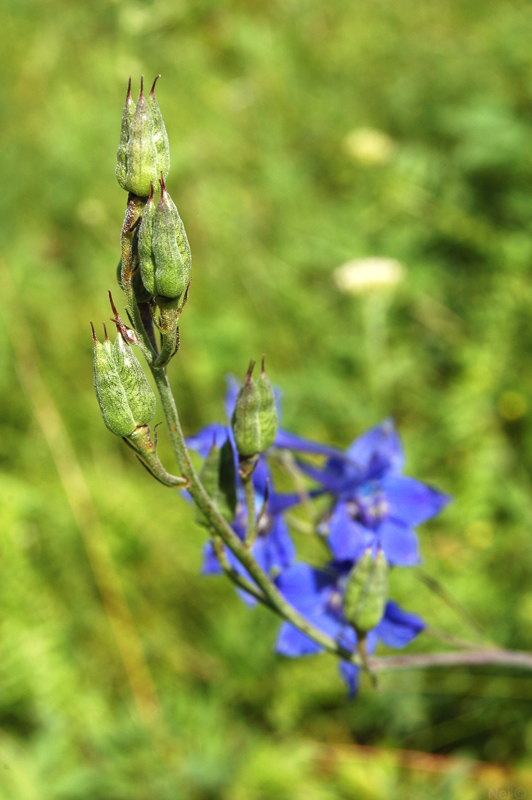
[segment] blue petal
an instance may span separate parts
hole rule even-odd
[[[414,527],[434,516],[451,500],[450,496],[444,494],[412,478],[403,476],[388,476],[382,482],[382,489],[385,494],[390,516],[401,521],[406,525]]]
[[[321,484],[324,489],[335,494],[339,494],[359,484],[361,479],[358,471],[351,465],[344,461],[335,458],[329,460],[325,468],[314,467],[298,459],[298,468],[309,477]]]
[[[400,566],[412,566],[420,563],[419,547],[417,537],[414,531],[410,528],[394,520],[388,519],[382,522],[378,529],[378,535],[382,549],[386,558],[390,564]]]
[[[224,403],[227,418],[230,422],[240,387],[240,382],[232,375],[226,375],[226,382],[227,386]]]
[[[223,571],[215,555],[211,542],[209,541],[204,545],[203,558],[203,562],[201,570],[201,575],[215,575],[222,574]]]
[[[335,558],[340,561],[345,560],[358,560],[365,550],[374,543],[375,539],[374,533],[352,519],[347,511],[347,502],[338,502],[335,507],[329,523],[329,532],[328,543]]]
[[[353,442],[347,452],[348,458],[357,465],[361,473],[365,475],[367,479],[377,479],[383,477],[387,472],[400,473],[404,465],[404,456],[401,442],[394,425],[393,420],[387,419],[379,425],[371,429]]]
[[[284,622],[280,629],[275,649],[279,654],[293,658],[308,655],[312,655],[321,652],[323,648],[288,622]]]
[[[285,569],[291,565],[295,557],[295,549],[289,534],[288,528],[284,520],[280,517],[276,517],[272,520],[270,530],[264,534],[259,534],[252,548],[252,552],[256,560],[264,571],[269,572]]]
[[[187,437],[186,441],[189,448],[198,452],[205,459],[214,441],[221,448],[226,441],[228,434],[227,428],[223,425],[214,423],[204,427],[194,435]]]
[[[353,699],[357,692],[358,688],[358,680],[360,669],[353,664],[341,659],[339,667],[341,675],[347,685],[348,689],[349,698]]]
[[[403,611],[397,604],[392,601],[388,601],[383,618],[376,629],[379,637],[388,647],[401,648],[408,644],[420,633],[426,628],[426,624],[418,615]]]
[[[328,573],[314,568],[304,563],[298,563],[290,567],[276,578],[276,583],[283,596],[298,610],[306,617],[324,605],[324,593],[336,584],[337,575]]]
[[[283,430],[279,430],[274,443],[275,447],[286,449],[299,452],[305,452],[311,454],[321,455],[339,458],[344,458],[342,451],[337,448],[308,440],[290,432]]]

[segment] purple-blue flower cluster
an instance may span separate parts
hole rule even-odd
[[[347,649],[355,653],[358,636],[344,614],[344,595],[349,572],[369,548],[374,555],[381,549],[390,566],[411,566],[420,562],[416,527],[437,514],[450,501],[448,496],[412,478],[403,475],[404,455],[401,442],[392,420],[388,419],[357,438],[345,452],[301,438],[280,429],[272,448],[289,450],[295,454],[300,469],[315,485],[310,491],[311,496],[329,497],[329,505],[320,525],[320,535],[325,535],[331,556],[330,563],[321,568],[295,561],[296,553],[283,513],[302,501],[300,494],[283,494],[275,492],[266,454],[261,454],[252,476],[257,517],[261,513],[257,536],[252,546],[252,552],[257,562],[271,577],[286,600],[317,628],[330,636]],[[423,619],[405,611],[388,599],[381,622],[367,634],[365,645],[368,653],[373,653],[379,641],[390,647],[404,647],[426,627]],[[292,657],[314,654],[323,648],[286,621],[281,627],[276,646],[279,653]],[[214,440],[220,447],[232,433],[230,427],[210,424],[188,440],[188,445],[205,457]],[[242,485],[237,485],[238,505],[232,528],[243,541],[245,536],[247,515]],[[358,667],[342,660],[340,670],[352,696],[357,688]],[[216,574],[222,571],[209,542],[204,555],[203,574]],[[237,387],[231,379],[226,399],[226,411],[230,419],[235,402]],[[228,562],[242,575],[252,580],[236,557],[227,549]],[[319,467],[305,459],[306,455],[319,456],[323,460]],[[247,592],[238,590],[244,600],[251,604],[256,602]]]

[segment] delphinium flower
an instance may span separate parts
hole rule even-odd
[[[419,563],[420,557],[415,527],[436,515],[451,500],[448,496],[410,477],[402,475],[404,456],[401,442],[392,420],[388,419],[356,439],[344,454],[329,457],[323,469],[301,464],[302,470],[334,496],[334,504],[325,519],[322,528],[328,532],[328,543],[334,558],[338,560],[357,560],[369,546],[382,548],[388,562],[393,565],[408,566]]]
[[[344,597],[348,577],[353,567],[353,561],[333,561],[324,569],[318,569],[304,563],[298,563],[283,571],[276,579],[276,584],[286,599],[312,624],[335,639],[348,650],[355,652],[357,644],[357,634],[344,615]],[[427,627],[417,614],[405,612],[393,601],[387,600],[381,621],[366,635],[366,653],[372,654],[380,640],[389,647],[400,648],[405,646]],[[282,655],[293,657],[312,655],[322,651],[322,647],[289,623],[283,622],[278,636],[276,650]],[[342,659],[340,663],[340,671],[352,697],[356,692],[360,668]]]

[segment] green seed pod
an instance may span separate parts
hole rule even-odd
[[[153,220],[155,211],[155,205],[153,197],[153,183],[150,194],[143,213],[141,222],[138,233],[138,254],[140,271],[142,282],[146,290],[152,295],[158,294],[155,287],[155,263],[152,250],[153,224]]]
[[[116,177],[122,188],[131,193],[143,198],[150,194],[150,183],[155,183],[161,173],[166,176],[169,170],[169,145],[163,119],[154,93],[155,82],[147,99],[144,95],[142,77],[139,99],[135,105],[131,99],[130,80],[122,120],[120,142],[117,155]]]
[[[371,553],[371,548],[368,548],[354,566],[349,574],[346,585],[344,597],[344,615],[349,622],[354,618],[362,596],[364,591],[365,585],[368,579],[374,563]]]
[[[137,424],[131,411],[122,382],[119,376],[113,356],[110,343],[105,330],[105,340],[102,344],[97,339],[93,329],[94,385],[101,412],[106,426],[116,435],[122,437],[130,435],[135,429]]]
[[[263,355],[261,367],[261,373],[257,382],[257,387],[260,397],[260,401],[259,422],[261,438],[261,453],[273,445],[278,430],[279,422],[274,392],[270,382],[266,374],[264,364],[265,359]]]
[[[152,87],[147,99],[152,113],[154,128],[154,140],[157,153],[158,169],[158,174],[161,170],[165,177],[168,173],[170,168],[170,152],[168,138],[163,118],[158,105],[155,95],[155,86],[160,74],[155,79]]]
[[[131,97],[131,77],[129,80],[125,104],[123,112],[121,127],[120,141],[117,153],[117,159],[116,176],[118,181],[122,188],[126,188],[125,186],[127,169],[127,149],[129,138],[129,131],[135,110],[135,105]]]
[[[373,560],[368,549],[354,567],[348,577],[346,592],[344,600],[344,614],[353,627],[360,638],[364,638],[368,632],[377,626],[383,617],[388,595],[388,577],[389,567],[382,550],[378,550],[377,557]],[[368,555],[370,560],[368,565]]]
[[[150,183],[155,181],[158,173],[157,154],[154,138],[154,129],[153,116],[148,102],[143,93],[143,83],[141,79],[141,90],[129,128],[129,136],[126,154],[126,178],[124,188],[137,196],[144,197],[150,195]]]
[[[212,499],[223,517],[231,524],[235,516],[237,500],[236,491],[236,477],[234,457],[231,443],[228,436],[226,441],[221,448],[214,442],[203,464],[199,477],[207,493]],[[210,527],[209,523],[205,516],[196,507],[196,518],[199,524]]]
[[[152,251],[155,268],[155,293],[169,299],[175,299],[181,297],[184,293],[190,280],[191,263],[190,250],[184,227],[176,207],[166,189],[163,175],[161,175],[161,194],[153,215],[152,244]]]
[[[247,458],[261,452],[260,406],[261,400],[258,389],[252,377],[255,362],[251,361],[243,384],[238,394],[231,421],[237,450],[240,456]]]
[[[156,407],[156,400],[155,395],[148,382],[140,364],[130,346],[119,332],[112,348],[112,353],[117,372],[122,384],[133,418],[138,426],[147,425],[154,415]]]

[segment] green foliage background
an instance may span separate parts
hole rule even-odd
[[[531,365],[532,253],[532,7],[516,0],[450,0],[446,3],[322,0],[222,1],[4,0],[0,35],[3,57],[1,148],[0,437],[0,797],[9,800],[209,800],[331,800],[335,798],[481,798],[499,787],[530,785],[532,677],[486,670],[388,674],[376,694],[366,685],[354,703],[347,702],[333,659],[281,660],[271,652],[277,623],[265,610],[248,611],[221,580],[199,578],[203,537],[187,504],[151,480],[103,425],[93,395],[89,322],[108,318],[106,291],[113,288],[125,198],[113,176],[126,78],[163,74],[157,93],[169,134],[173,159],[168,185],[187,228],[193,254],[193,285],[182,327],[182,348],[170,371],[186,432],[223,416],[224,375],[244,372],[249,358],[268,353],[271,380],[283,387],[283,427],[345,447],[365,428],[392,414],[405,441],[409,473],[455,495],[454,505],[420,532],[426,572],[442,581],[488,639],[508,648],[532,650],[532,376]],[[116,573],[139,637],[124,636],[131,653],[139,642],[158,697],[151,722],[140,714],[112,628],[113,596],[103,603],[97,585],[113,585]],[[404,264],[406,278],[396,290],[353,297],[340,292],[331,276],[337,265],[362,256],[390,256]],[[394,575],[394,596],[447,633],[481,640],[465,616],[446,606],[409,570]],[[93,497],[100,528],[81,494],[73,499],[83,511],[77,525],[57,468],[72,481],[78,461]],[[380,159],[368,160],[356,145],[362,128],[386,135],[387,151]],[[134,675],[137,700],[149,691],[149,677]],[[58,432],[56,411],[73,443],[72,454]],[[424,636],[417,649],[441,646]]]

